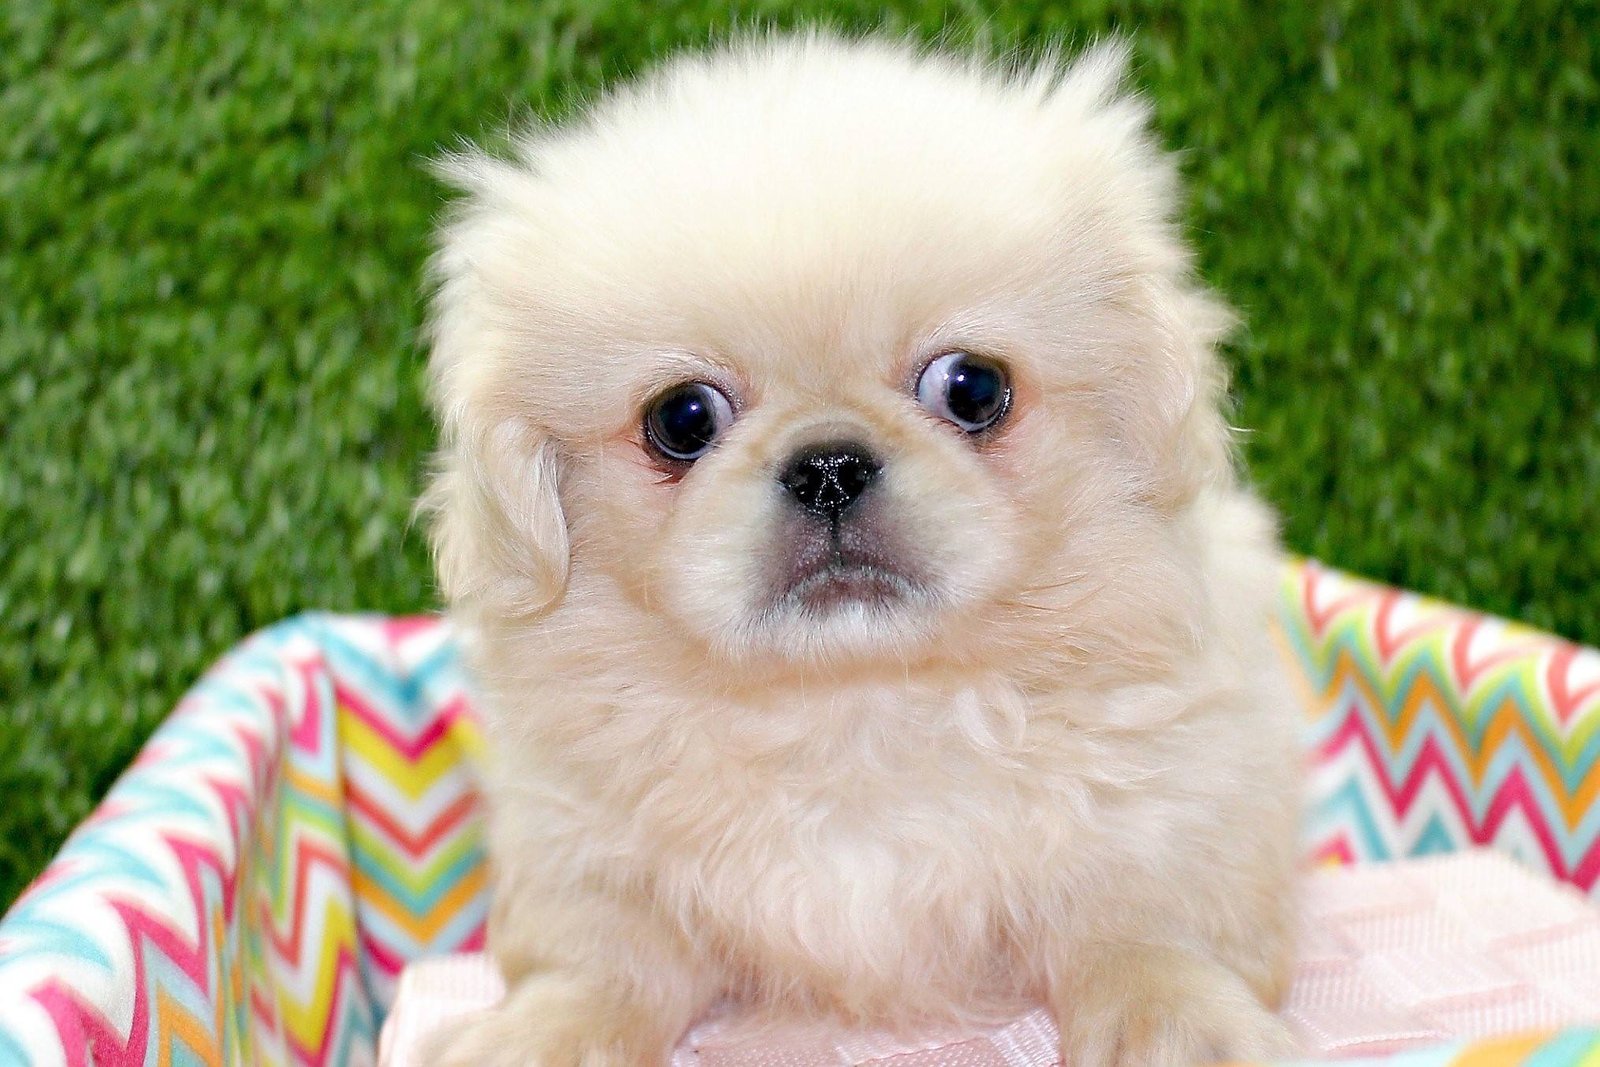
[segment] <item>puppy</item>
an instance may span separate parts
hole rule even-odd
[[[445,443],[430,498],[438,573],[474,665],[489,732],[490,949],[510,987],[504,1004],[443,1039],[440,1062],[550,1067],[662,1064],[690,1022],[728,997],[754,1012],[896,1027],[988,1018],[1040,999],[1060,1018],[1064,1058],[1079,1067],[1181,1063],[1282,1052],[1285,1031],[1273,1014],[1289,960],[1298,753],[1267,630],[1277,563],[1271,519],[1240,484],[1232,463],[1216,345],[1230,317],[1196,282],[1175,222],[1175,169],[1146,131],[1147,107],[1122,92],[1123,48],[1006,71],[897,44],[812,37],[764,40],[677,60],[562,126],[529,134],[509,161],[470,151],[445,164],[464,195],[437,251],[431,373]]]

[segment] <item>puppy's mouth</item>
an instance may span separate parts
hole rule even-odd
[[[835,609],[853,603],[881,607],[909,597],[915,592],[915,587],[905,576],[868,563],[847,560],[841,556],[798,577],[783,594],[783,600],[816,611]]]
[[[857,520],[838,523],[795,522],[788,530],[773,590],[773,606],[800,608],[813,613],[827,613],[855,606],[884,609],[919,597],[924,583],[892,547],[894,540],[877,520]]]

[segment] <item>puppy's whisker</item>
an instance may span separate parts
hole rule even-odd
[[[1025,609],[1043,613],[1067,615],[1077,613],[1080,608],[1091,600],[1102,591],[1098,587],[1087,590],[1063,604],[1041,604],[1019,598],[1010,598],[998,601],[1001,606]],[[1034,592],[1044,591],[1037,588]]]
[[[1051,591],[1076,585],[1088,577],[1087,572],[1079,572],[1052,583],[1026,586],[1021,591],[1023,595],[1030,595],[1034,593]]]
[[[1052,606],[1036,604],[1029,602],[1017,600],[1006,600],[997,602],[1002,606],[1006,607],[1055,614],[1067,614],[1065,609]]]

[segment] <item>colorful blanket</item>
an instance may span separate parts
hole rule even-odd
[[[367,1064],[406,960],[481,946],[486,900],[474,767],[481,743],[447,627],[435,619],[307,615],[259,633],[223,660],[185,698],[103,802],[0,924],[0,1064]],[[1600,749],[1600,652],[1306,563],[1285,569],[1281,644],[1302,685],[1313,780],[1306,854],[1317,862],[1358,863],[1489,844],[1591,893],[1600,874],[1600,775],[1590,775]],[[1409,1054],[1406,1063],[1600,1063],[1600,1032],[1566,1031],[1487,1046]]]

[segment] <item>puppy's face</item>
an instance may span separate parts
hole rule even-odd
[[[641,359],[641,376],[617,399],[634,422],[595,457],[593,482],[570,491],[584,537],[603,549],[612,576],[669,619],[730,652],[759,649],[823,655],[891,649],[932,636],[963,609],[1011,587],[1024,524],[1018,502],[1029,488],[1007,461],[1005,442],[1019,397],[1029,391],[992,339],[982,345],[951,330],[909,328],[888,318],[852,337],[844,333],[709,338],[661,360]],[[840,319],[880,311],[887,295],[879,293],[872,308],[841,309]],[[779,286],[766,283],[768,315],[777,310]]]
[[[1223,318],[1186,280],[1186,260],[1170,233],[1168,168],[1143,139],[1140,109],[1114,95],[1119,56],[1102,51],[1061,77],[1037,74],[1007,79],[884,46],[795,47],[679,66],[604,104],[585,123],[531,142],[517,164],[470,156],[453,169],[473,194],[441,251],[434,373],[448,439],[435,538],[447,590],[457,602],[494,614],[589,610],[607,594],[623,596],[646,626],[695,639],[733,663],[774,658],[906,660],[927,654],[1020,656],[1044,646],[1081,652],[1172,640],[1156,617],[1181,565],[1176,519],[1207,480],[1227,477],[1212,344]]]

